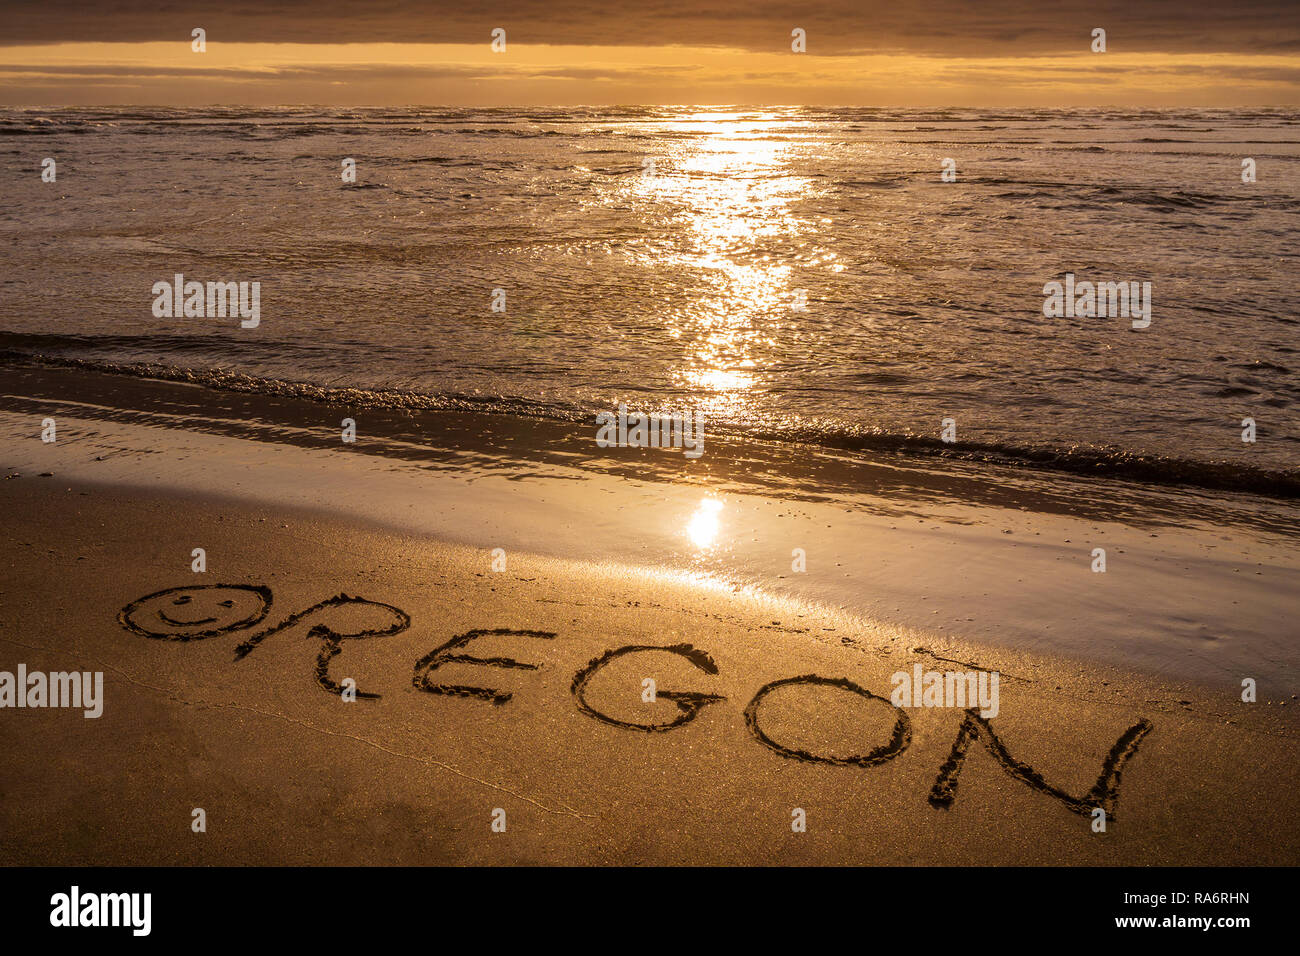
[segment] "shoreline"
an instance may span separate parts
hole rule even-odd
[[[598,412],[525,399],[433,394],[403,389],[318,385],[298,381],[250,376],[223,368],[193,368],[154,363],[119,363],[16,351],[10,346],[26,337],[0,329],[0,363],[25,395],[82,396],[112,392],[114,405],[143,409],[157,403],[168,404],[195,387],[220,398],[208,404],[248,412],[268,410],[272,416],[317,422],[324,407],[365,415],[393,445],[387,451],[400,454],[413,420],[438,436],[447,422],[460,419],[498,422],[506,432],[531,427],[541,439],[527,450],[535,456],[554,451],[547,446],[569,445],[558,457],[570,456],[575,432],[586,438],[587,425]],[[1300,496],[1300,472],[1259,467],[1245,461],[1182,459],[1091,445],[1016,447],[987,442],[948,442],[922,435],[827,426],[825,422],[785,422],[760,435],[732,422],[712,422],[710,439],[741,447],[774,451],[773,458],[788,469],[807,456],[852,456],[897,464],[904,470],[942,469],[954,476],[1002,473],[1013,481],[1085,482],[1097,480],[1143,487],[1157,493],[1226,494],[1280,501],[1289,509]],[[631,410],[658,413],[672,412],[653,403]],[[206,407],[194,411],[203,418]],[[50,380],[60,385],[53,393]]]

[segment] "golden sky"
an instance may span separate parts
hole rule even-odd
[[[966,3],[938,0],[907,4],[832,0],[815,5],[659,0],[611,13],[615,5],[573,0],[489,2],[474,7],[400,0],[382,4],[295,3],[152,8],[146,4],[101,2],[42,5],[10,19],[0,49],[0,101],[7,105],[116,104],[536,105],[700,103],[896,106],[1219,106],[1290,105],[1300,100],[1300,3],[1247,1],[1206,12],[1160,0],[1055,4],[1014,0]],[[491,32],[498,25],[507,32],[504,53],[491,50]],[[1106,28],[1107,52],[1092,52],[1092,29]],[[791,51],[791,30],[806,30],[806,53]],[[206,51],[191,50],[192,28],[206,30]]]

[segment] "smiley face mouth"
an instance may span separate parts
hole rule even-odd
[[[158,613],[159,618],[166,623],[175,627],[186,628],[209,624],[216,622],[217,617],[206,617],[201,619],[187,620],[176,619],[160,609]],[[187,595],[182,595],[172,602],[173,606],[179,607],[189,604],[193,598]],[[219,602],[219,606],[228,610],[234,607],[234,603],[231,599]]]
[[[218,619],[212,617],[187,621],[176,620],[163,611],[159,611],[158,615],[160,619],[169,624],[176,627],[189,627],[212,623]]]

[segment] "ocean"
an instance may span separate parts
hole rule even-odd
[[[11,362],[70,363],[213,386],[388,407],[470,410],[576,422],[615,408],[703,413],[708,431],[784,443],[1027,465],[1035,468],[1300,497],[1300,300],[1295,259],[1300,218],[1300,117],[1292,110],[911,110],[796,108],[362,109],[358,108],[0,110],[1,348]],[[1150,283],[1150,326],[1136,328],[1127,316],[1044,316],[1045,285],[1070,275],[1081,281]],[[237,317],[156,317],[154,283],[260,282],[260,323],[244,329]],[[43,159],[55,160],[56,181],[42,181]],[[1245,158],[1255,160],[1256,182],[1242,182]]]

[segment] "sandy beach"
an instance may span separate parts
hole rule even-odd
[[[12,710],[0,724],[0,848],[9,863],[120,864],[294,863],[1114,864],[1291,864],[1300,859],[1299,799],[1288,782],[1300,753],[1289,606],[1298,568],[1284,505],[1267,520],[1220,514],[1211,552],[1203,526],[1155,516],[1107,523],[1023,496],[995,503],[950,495],[918,519],[919,502],[899,493],[851,510],[830,494],[784,502],[726,477],[745,457],[713,447],[710,469],[686,485],[543,461],[512,445],[513,472],[495,468],[466,444],[442,450],[458,464],[405,463],[340,444],[326,425],[295,442],[269,413],[238,438],[227,428],[179,428],[160,413],[113,411],[9,393],[0,408],[5,454],[0,670],[103,671],[104,715],[94,720],[72,710]],[[916,667],[1000,673],[1000,713],[983,722],[958,709],[892,707],[890,675]],[[707,545],[693,519],[703,495],[724,502]],[[1088,571],[1089,527],[1113,552],[1106,575]],[[791,572],[789,554],[818,525],[805,574]],[[42,411],[58,415],[58,441],[40,441]],[[1259,680],[1259,701],[1242,703],[1240,676]],[[1093,832],[1093,805],[1107,810],[1106,832]],[[191,831],[194,808],[206,811],[206,833]],[[206,571],[191,570],[193,548],[205,549]],[[336,693],[350,679],[359,699]]]

